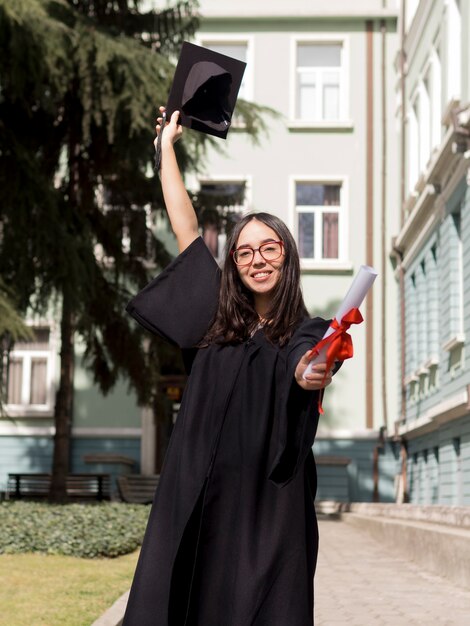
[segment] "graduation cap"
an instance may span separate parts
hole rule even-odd
[[[186,127],[225,139],[231,124],[231,118],[234,110],[246,63],[228,56],[185,41],[182,46],[166,108],[166,117],[169,118],[176,109],[180,111],[179,123]],[[161,138],[165,122],[164,120],[160,131],[155,162],[156,170],[160,168],[161,150]]]

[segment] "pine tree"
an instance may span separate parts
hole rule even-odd
[[[55,406],[55,433],[51,500],[64,501],[72,422],[74,343],[77,334],[86,345],[85,362],[103,393],[108,392],[121,377],[126,377],[141,403],[155,403],[158,375],[163,364],[173,360],[175,355],[156,338],[151,338],[147,350],[142,350],[142,333],[123,312],[131,291],[143,286],[171,257],[152,231],[152,214],[162,208],[161,190],[151,172],[153,153],[153,131],[157,105],[165,102],[175,67],[169,59],[175,59],[182,41],[192,35],[198,25],[195,0],[175,0],[172,7],[159,12],[140,10],[142,3],[136,0],[0,0],[0,269],[6,285],[15,288],[20,312],[33,309],[44,312],[54,306],[60,318],[61,346],[61,368]],[[194,167],[205,137],[187,132],[185,141],[178,144],[179,160],[183,168]],[[240,104],[239,114],[245,119],[247,132],[255,136],[262,126],[257,107]]]

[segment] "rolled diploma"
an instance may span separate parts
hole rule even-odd
[[[361,265],[358,272],[340,306],[335,317],[338,322],[341,322],[343,316],[353,308],[359,308],[377,276],[375,269],[369,266]],[[302,377],[305,379],[307,375],[311,373],[313,365],[317,363],[326,361],[327,346],[321,349],[319,354],[311,360]],[[336,330],[330,326],[325,333],[323,338],[328,337]]]

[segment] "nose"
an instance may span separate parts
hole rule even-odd
[[[253,251],[253,256],[252,265],[254,265],[265,264],[266,262],[264,258],[261,254],[259,250],[259,249]]]

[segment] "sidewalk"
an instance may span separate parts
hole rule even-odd
[[[319,521],[320,549],[315,582],[315,626],[412,626],[416,625],[435,626],[470,626],[470,590],[459,587],[447,580],[426,572],[368,536],[365,531],[341,521]]]

